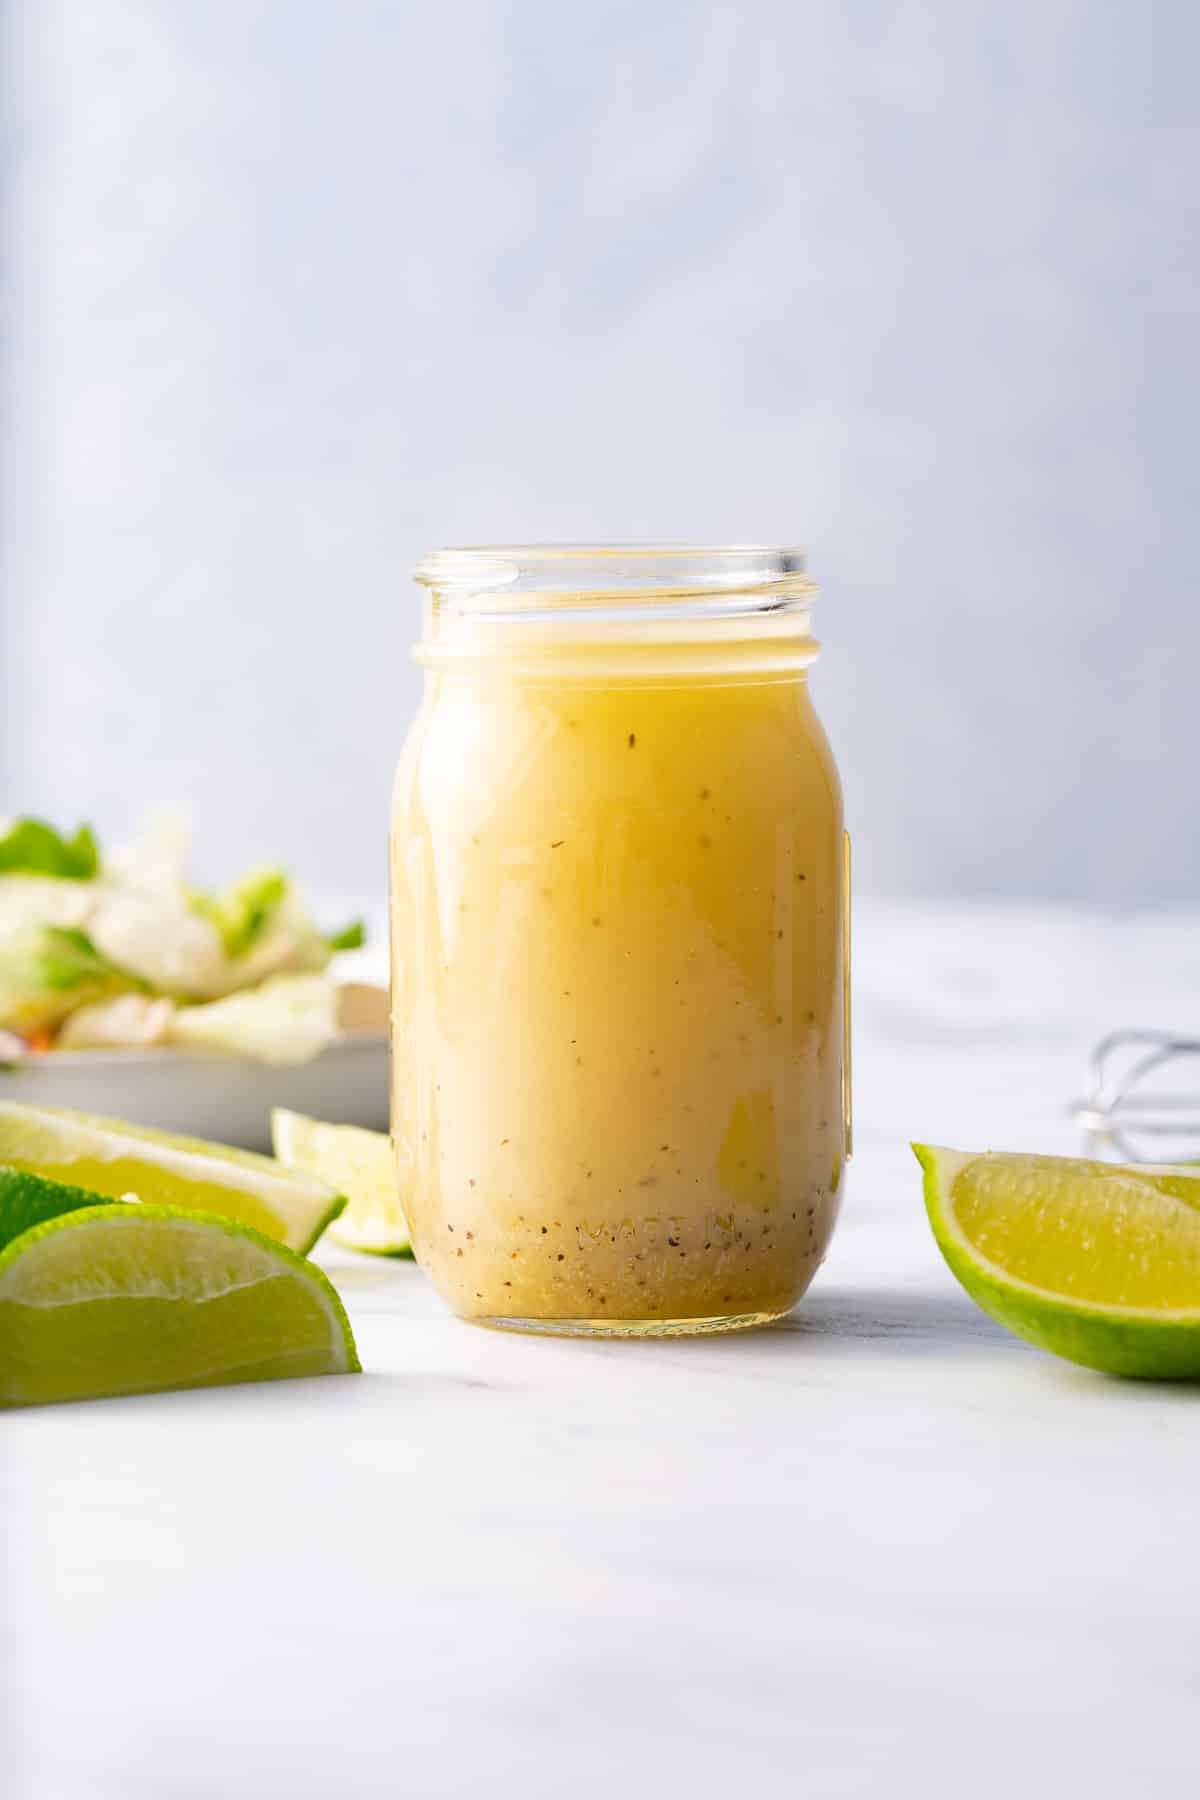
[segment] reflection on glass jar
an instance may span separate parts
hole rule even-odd
[[[394,1131],[416,1174],[409,1219],[419,1262],[457,1314],[477,1322],[556,1332],[627,1334],[711,1331],[762,1323],[787,1311],[807,1287],[830,1241],[849,1147],[844,1015],[847,896],[839,779],[808,693],[811,587],[793,550],[520,548],[436,553],[417,572],[429,595],[422,647],[428,689],[397,772],[392,839]]]

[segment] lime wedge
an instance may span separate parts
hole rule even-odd
[[[0,1101],[0,1164],[28,1171],[114,1199],[132,1197],[155,1204],[221,1214],[250,1225],[302,1254],[310,1250],[328,1223],[341,1211],[345,1200],[323,1182],[303,1172],[283,1170],[272,1158],[90,1115]]]
[[[349,1197],[345,1210],[330,1231],[331,1238],[347,1247],[378,1254],[411,1255],[410,1237],[401,1198],[398,1169],[389,1135],[359,1128],[327,1123],[278,1108],[272,1114],[273,1145],[278,1160],[288,1167],[317,1177]]]
[[[1069,1158],[989,1153],[978,1155],[914,1144],[923,1171],[926,1207],[937,1242],[952,1272],[980,1306],[1017,1335],[1070,1360],[1108,1373],[1154,1379],[1200,1379],[1200,1173],[1170,1166],[1129,1167]]]
[[[329,1281],[317,1267],[260,1233],[226,1218],[163,1207],[118,1204],[73,1211],[36,1226],[12,1241],[0,1255],[0,1406],[18,1406],[229,1383],[359,1371],[360,1367],[348,1319]]]

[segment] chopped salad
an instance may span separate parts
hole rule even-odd
[[[312,1058],[340,1033],[339,990],[328,969],[337,952],[361,947],[366,935],[359,922],[327,935],[312,922],[290,877],[276,866],[256,869],[220,892],[199,891],[186,880],[188,831],[177,818],[161,819],[134,843],[106,855],[86,824],[69,837],[41,819],[25,817],[0,826],[0,1065],[63,1049],[175,1046],[246,1055],[270,1063],[298,1063]]]

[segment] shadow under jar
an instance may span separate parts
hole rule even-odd
[[[808,693],[812,588],[797,551],[762,548],[524,546],[435,552],[416,573],[428,593],[422,643],[427,689],[397,770],[392,834],[393,1122],[417,1260],[454,1311],[475,1323],[553,1333],[618,1336],[713,1332],[762,1324],[788,1311],[808,1286],[832,1235],[850,1143],[846,1040],[848,871],[837,770]]]

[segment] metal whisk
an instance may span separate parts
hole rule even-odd
[[[1070,1109],[1083,1127],[1089,1155],[1126,1162],[1185,1162],[1200,1159],[1200,1040],[1147,1030],[1118,1030],[1097,1043],[1089,1062],[1087,1095]],[[1190,1073],[1191,1091],[1181,1091],[1178,1085],[1181,1073]],[[1174,1090],[1163,1083],[1176,1082]]]

